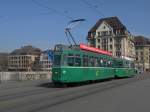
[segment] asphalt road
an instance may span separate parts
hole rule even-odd
[[[150,112],[150,74],[140,74],[142,75],[138,75],[133,78],[119,79],[115,79],[107,81],[91,84],[81,86],[71,87],[56,87],[49,81],[31,81],[19,82],[15,82],[0,84],[0,112]]]

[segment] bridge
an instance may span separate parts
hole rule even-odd
[[[103,81],[96,83],[89,84],[85,84],[81,86],[63,87],[55,87],[51,81],[46,79],[44,80],[34,80],[30,81],[28,80],[20,82],[14,82],[4,83],[0,84],[0,112],[143,112],[149,112],[150,110],[150,105],[149,107],[150,102],[149,97],[150,99],[150,74],[146,73],[142,73],[144,74],[139,74],[133,78],[115,79],[114,79],[107,81]]]

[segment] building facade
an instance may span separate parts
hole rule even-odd
[[[8,53],[0,53],[0,71],[7,71],[8,69]]]
[[[25,46],[19,49],[14,50],[13,52],[9,54],[8,59],[8,70],[13,71],[31,71],[35,70],[35,67],[38,66],[37,59],[39,62],[39,59],[41,51],[40,49],[32,47],[33,46]]]
[[[149,39],[142,36],[136,36],[135,39],[135,50],[136,54],[135,59],[135,64],[138,69],[142,71],[150,71],[150,40]]]
[[[40,62],[41,70],[44,71],[51,71],[52,67],[52,58],[48,56],[50,55],[47,53],[51,53],[53,51],[49,50],[46,50],[48,51],[43,51],[40,56]]]
[[[103,18],[98,21],[90,30],[88,33],[87,39],[88,41],[88,45],[91,46],[101,49],[106,50],[112,52],[113,56],[119,57],[123,56],[127,57],[134,58],[135,54],[134,42],[134,38],[131,34],[126,28],[120,21],[117,17],[110,17],[106,18]]]

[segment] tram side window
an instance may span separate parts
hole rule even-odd
[[[83,55],[83,66],[88,66],[88,55]]]
[[[74,55],[72,54],[68,54],[68,58],[67,63],[69,66],[74,66]]]
[[[123,62],[119,61],[117,63],[117,67],[121,68],[122,66],[123,68]]]
[[[103,65],[103,59],[101,57],[98,62],[99,66],[102,67]]]
[[[103,59],[103,66],[106,67],[107,67],[107,59]]]
[[[75,57],[75,66],[81,66],[81,60],[80,55],[76,54]]]
[[[107,66],[108,64],[108,67],[112,67],[112,63],[109,59]]]
[[[135,68],[135,66],[133,62],[131,62],[131,68]]]
[[[93,68],[94,64],[94,57],[92,56],[93,57],[89,57],[89,66],[92,66]]]
[[[95,57],[94,59],[94,63],[95,67],[98,67],[99,65],[98,61],[98,57]]]
[[[125,67],[128,68],[130,67],[130,64],[127,60],[125,63]]]

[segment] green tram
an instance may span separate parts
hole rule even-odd
[[[62,45],[57,45],[55,46],[54,55],[54,60],[52,70],[52,81],[55,83],[60,83],[64,84],[75,83],[90,81],[94,81],[98,80],[107,79],[118,77],[131,77],[135,75],[135,72],[134,65],[133,61],[128,60],[119,58],[114,58],[111,53],[103,50],[99,50],[99,49],[93,47],[89,47],[83,44],[80,44],[80,46],[72,46],[70,47]]]

